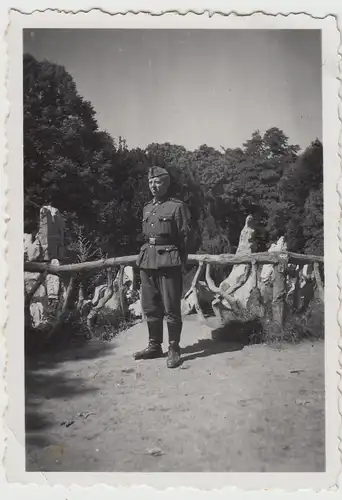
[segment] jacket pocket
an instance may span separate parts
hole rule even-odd
[[[160,234],[171,235],[172,231],[172,225],[173,219],[172,215],[161,215],[159,216],[158,217],[160,230]]]
[[[171,267],[180,266],[183,264],[182,263],[179,252],[177,248],[159,248],[157,251],[157,267]]]
[[[140,267],[145,257],[146,251],[146,247],[147,246],[143,245],[140,251],[136,261],[136,265],[139,267]]]

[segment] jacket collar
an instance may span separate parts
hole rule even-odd
[[[155,198],[154,197],[152,201],[154,206],[156,204],[161,204],[168,200],[170,196],[166,195],[164,197],[158,200]]]

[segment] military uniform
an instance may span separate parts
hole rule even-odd
[[[142,228],[145,242],[141,248],[137,261],[140,270],[141,284],[141,299],[142,307],[149,329],[149,348],[136,354],[136,359],[158,357],[162,354],[161,345],[163,341],[163,318],[166,317],[169,337],[169,349],[179,353],[179,345],[182,327],[181,306],[182,282],[182,266],[187,262],[187,248],[190,231],[190,217],[189,212],[185,204],[177,199],[166,196],[160,200],[155,199],[144,206]]]

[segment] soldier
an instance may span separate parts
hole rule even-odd
[[[190,217],[188,209],[184,203],[176,199],[169,197],[167,193],[170,185],[170,178],[168,172],[160,167],[152,167],[149,171],[149,187],[154,199],[143,208],[143,232],[146,242],[141,248],[137,263],[140,269],[141,285],[141,297],[142,309],[147,321],[149,336],[148,348],[135,354],[135,359],[151,359],[163,356],[162,346],[163,338],[163,319],[165,314],[168,328],[169,346],[167,364],[169,368],[177,367],[180,363],[180,349],[179,345],[182,327],[181,306],[182,282],[182,266],[187,262],[187,245],[190,232]]]

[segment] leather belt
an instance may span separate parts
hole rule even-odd
[[[147,241],[150,245],[174,245],[176,244],[169,239],[170,238],[164,237],[149,237],[148,236]]]

